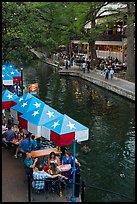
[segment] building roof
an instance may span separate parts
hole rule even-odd
[[[120,9],[126,8],[126,4],[120,3],[115,4],[111,3],[110,3],[107,5],[102,7],[97,14],[97,17],[104,17],[110,15],[115,14],[119,12],[119,8]],[[84,28],[86,29],[90,29],[91,27],[91,22],[88,22],[85,26]],[[117,11],[113,11],[115,10],[111,11],[107,11],[111,8],[112,9],[118,9]],[[105,11],[106,10],[106,12],[102,12]]]

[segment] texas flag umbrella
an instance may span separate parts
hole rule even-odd
[[[17,71],[18,70],[11,67],[4,65],[2,65],[2,70],[3,70],[9,75],[13,78],[13,82],[20,82],[21,80],[21,73]]]
[[[16,99],[19,97],[8,90],[3,90],[2,93],[2,109],[9,109],[16,104],[15,99]]]
[[[2,69],[2,84],[5,85],[13,85],[13,78],[8,74],[4,71]]]
[[[45,103],[43,107],[43,105],[39,107],[39,108],[32,111],[29,111],[21,116],[19,117],[22,118],[28,121],[28,131],[38,136],[41,136],[42,134],[42,127],[41,129],[42,124],[43,124],[52,120],[62,115],[62,114],[57,111],[51,107],[46,104]],[[45,128],[45,130],[43,136],[47,138],[45,139],[49,139],[50,135],[50,130]]]
[[[27,113],[29,111],[34,110],[38,108],[43,105],[43,106],[45,105],[44,102],[43,102],[39,99],[35,97],[29,97],[29,95],[25,94],[27,95],[23,98],[25,99],[28,95],[28,99],[24,100],[23,99],[22,101],[23,97],[19,97],[21,98],[19,99],[17,104],[11,108],[14,112],[13,117],[16,117],[16,119],[19,123],[19,125],[23,128],[27,130],[28,128],[28,121],[23,119],[24,118],[20,118],[20,117],[23,113]]]
[[[45,127],[49,129],[50,131],[50,140],[59,146],[65,146],[69,145],[73,143],[73,169],[72,167],[73,175],[72,190],[72,194],[71,201],[74,202],[76,201],[75,196],[75,174],[76,170],[75,166],[76,148],[76,142],[80,142],[83,141],[88,140],[89,136],[89,128],[88,128],[85,126],[76,121],[65,114],[64,115],[49,122],[44,124],[43,127]]]
[[[7,66],[11,68],[15,68],[15,65],[9,62],[2,65]]]
[[[22,96],[21,96],[14,100],[17,104],[21,104],[19,103],[24,102],[32,97],[34,97],[34,96],[28,93],[26,93]],[[22,114],[18,112],[18,111],[11,108],[10,110],[11,114],[16,122],[18,122],[19,115]]]
[[[50,140],[56,144],[56,145],[60,146],[64,146],[72,144],[73,140],[77,140],[77,142],[79,142],[83,141],[88,140],[89,134],[89,129],[83,125],[71,118],[65,114],[49,122],[42,125],[42,135],[43,137],[44,128],[47,128],[52,131],[50,131]]]

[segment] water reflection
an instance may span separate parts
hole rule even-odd
[[[35,64],[32,68],[26,69],[24,72],[26,84],[30,82],[33,79],[37,80],[39,84],[41,100],[48,104],[63,114],[64,113],[86,126],[90,128],[90,133],[89,140],[77,145],[77,156],[81,164],[81,172],[82,178],[88,185],[92,185],[124,194],[134,199],[135,195],[135,104],[130,101],[83,80],[75,77],[62,77],[51,67],[44,64]],[[86,188],[86,192],[85,199],[88,201],[97,202],[114,201],[118,202],[126,201],[125,198],[91,188]],[[91,146],[91,151],[86,154],[80,149],[85,145]],[[125,177],[123,178],[119,175],[124,172]]]

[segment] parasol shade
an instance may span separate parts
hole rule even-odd
[[[42,125],[42,128],[45,127],[50,130],[50,140],[59,146],[66,146],[72,144],[73,140],[77,140],[77,142],[79,142],[83,141],[88,140],[89,134],[89,129],[85,126],[81,124],[75,120],[71,118],[65,114],[49,122]]]
[[[3,90],[2,93],[2,109],[9,109],[16,104],[15,99],[16,99],[19,97],[8,90]]]

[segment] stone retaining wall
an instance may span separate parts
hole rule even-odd
[[[113,85],[109,83],[106,81],[101,80],[96,78],[94,78],[90,76],[85,75],[81,73],[71,72],[72,71],[67,72],[63,71],[58,72],[62,75],[66,75],[78,77],[82,77],[81,78],[93,83],[108,90],[109,90],[118,94],[134,101],[135,101],[135,94],[132,92],[122,88],[113,84]]]

